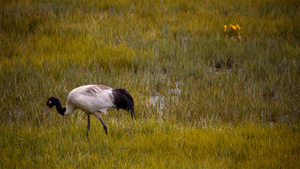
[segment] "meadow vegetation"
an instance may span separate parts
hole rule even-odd
[[[171,168],[299,168],[300,138],[299,114],[300,110],[300,2],[291,0],[207,0],[184,1],[180,0],[132,0],[100,1],[86,0],[82,1],[60,0],[5,0],[0,2],[0,160],[0,168]],[[72,115],[62,117],[53,110],[44,120],[43,115],[47,98],[51,96],[61,97],[64,106],[69,92],[74,88],[86,84],[102,84],[117,88],[122,87],[127,89],[135,100],[135,116],[133,121],[125,111],[112,111],[102,117],[107,124],[109,135],[105,135],[99,120],[92,117],[89,139],[85,138],[87,119],[84,113],[78,110]],[[231,33],[225,32],[231,28]]]

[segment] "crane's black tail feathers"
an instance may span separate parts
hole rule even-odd
[[[134,113],[134,101],[132,97],[127,90],[122,88],[117,88],[119,89],[113,89],[112,91],[114,103],[117,109],[117,110],[122,109],[126,110],[131,112],[131,117],[133,117]]]

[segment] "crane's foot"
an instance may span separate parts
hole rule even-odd
[[[88,137],[88,135],[90,127],[90,115],[88,115],[88,122],[87,129],[87,133],[86,137]]]
[[[104,125],[103,127],[105,131],[106,135],[108,134],[107,129],[106,125],[105,127]]]
[[[105,124],[101,118],[99,118],[103,126],[103,130],[104,129],[106,134],[108,134],[106,125]]]

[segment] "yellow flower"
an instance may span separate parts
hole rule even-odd
[[[236,26],[232,25],[232,27],[235,31],[236,30]]]
[[[227,30],[227,25],[224,25],[224,31],[226,34]]]

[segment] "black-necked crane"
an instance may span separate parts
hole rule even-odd
[[[115,108],[118,110],[123,109],[130,112],[132,119],[134,114],[134,101],[132,97],[127,90],[122,88],[118,88],[114,89],[110,87],[102,85],[86,85],[75,88],[69,94],[67,98],[66,107],[62,107],[60,99],[56,97],[50,97],[46,103],[47,107],[44,113],[44,117],[50,109],[55,105],[59,114],[63,115],[67,115],[73,113],[77,109],[84,111],[88,115],[87,136],[90,128],[90,115],[92,114],[100,120],[102,124],[106,134],[108,134],[106,125],[101,118],[101,113],[107,114],[107,110]]]

